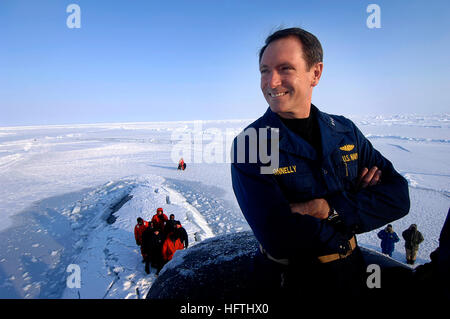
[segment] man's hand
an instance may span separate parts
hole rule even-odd
[[[381,177],[382,171],[380,170],[375,166],[370,169],[370,170],[366,167],[363,168],[361,172],[358,180],[357,189],[359,190],[367,187],[368,186],[372,186],[376,185],[381,182]]]
[[[306,202],[298,203],[294,203],[290,204],[292,214],[293,213],[298,213],[302,215],[309,215],[316,218],[320,219],[324,219],[328,218],[328,215],[330,211],[330,207],[327,201],[322,198],[314,199]]]
[[[324,219],[328,218],[330,207],[327,201],[322,198],[314,199],[306,202],[298,203],[290,203],[291,213],[298,213],[302,215],[309,215],[316,218],[320,219]],[[381,182],[381,175],[382,171],[375,166],[370,169],[366,168],[366,167],[362,169],[358,180],[357,189],[359,190],[367,187],[376,185]]]

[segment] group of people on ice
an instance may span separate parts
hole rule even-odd
[[[418,231],[416,224],[411,224],[409,228],[403,231],[402,236],[405,241],[406,258],[407,264],[413,265],[415,262],[420,243],[422,243],[424,239],[420,231]],[[390,223],[386,228],[378,232],[378,236],[381,240],[381,245],[382,253],[387,255],[391,257],[394,250],[395,243],[396,243],[400,240],[398,236]]]
[[[174,214],[170,214],[169,219],[162,208],[157,208],[156,213],[149,222],[140,217],[137,218],[137,224],[135,225],[134,232],[136,243],[140,248],[143,263],[145,263],[145,270],[148,275],[150,272],[150,266],[156,269],[157,276],[164,265],[173,258],[175,251],[188,248],[189,242],[187,232],[181,225],[180,221],[176,220]],[[186,164],[182,157],[178,164],[178,170],[186,170]]]
[[[188,248],[188,236],[186,231],[182,226],[179,220],[175,220],[174,214],[170,214],[169,218],[164,213],[163,208],[157,208],[156,214],[152,218],[150,222],[146,221],[142,218],[138,216],[134,232],[136,243],[140,248],[143,260],[141,261],[145,263],[145,270],[148,275],[150,272],[150,266],[156,269],[156,274],[159,274],[159,272],[165,264],[173,258],[175,251]]]

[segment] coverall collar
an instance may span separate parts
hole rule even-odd
[[[279,148],[284,151],[298,155],[312,160],[316,160],[318,156],[316,151],[308,142],[287,128],[285,124],[280,119],[278,115],[272,111],[269,106],[264,116],[267,122],[267,127],[275,128],[279,128]],[[350,128],[342,124],[326,113],[322,112],[311,103],[311,108],[315,109],[321,137],[322,149],[322,155],[324,159],[336,148],[343,138],[342,133],[350,131]]]

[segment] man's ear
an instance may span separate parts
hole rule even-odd
[[[311,86],[314,87],[318,84],[322,74],[323,68],[323,62],[319,62],[312,66],[312,72],[313,76],[312,79]]]

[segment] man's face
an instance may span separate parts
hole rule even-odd
[[[303,56],[303,51],[301,42],[297,39],[293,37],[287,37],[273,42],[268,45],[264,52],[260,62],[261,82],[261,90],[272,111],[284,118],[303,118],[308,117],[311,103],[312,89],[319,81],[323,65],[322,63],[318,63],[309,70]]]

